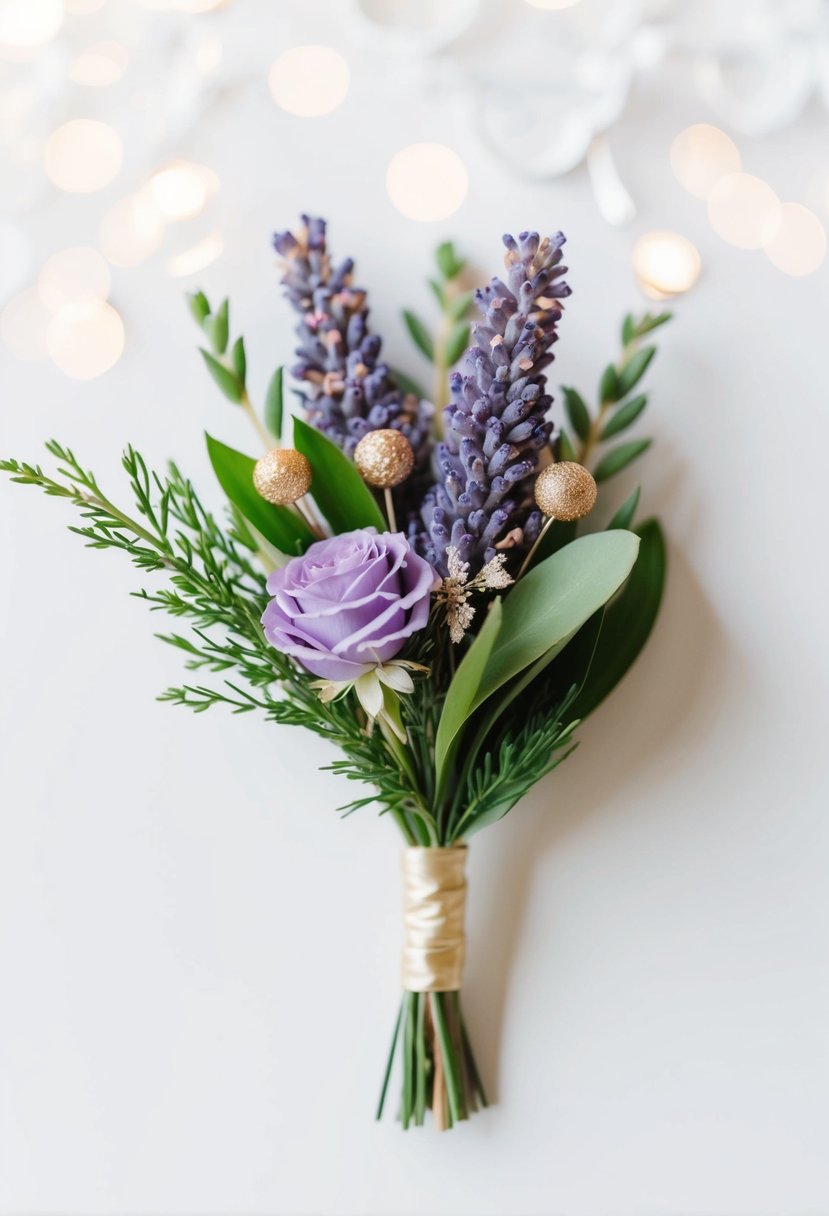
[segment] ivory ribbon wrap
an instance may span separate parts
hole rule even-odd
[[[466,847],[446,848],[408,847],[403,852],[405,942],[402,955],[402,972],[403,988],[410,992],[455,991],[460,990],[465,948],[464,919],[467,885],[464,872]]]

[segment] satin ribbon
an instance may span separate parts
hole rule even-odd
[[[404,883],[404,916],[405,940],[402,955],[402,972],[403,988],[410,992],[455,991],[460,990],[465,948],[464,919],[467,885],[464,873],[466,848],[462,846],[449,848],[409,847],[402,852],[402,864]]]

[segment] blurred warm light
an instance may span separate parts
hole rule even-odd
[[[102,250],[111,264],[120,267],[135,267],[158,251],[163,238],[164,226],[158,207],[147,190],[120,200],[106,213],[100,227],[99,238]]]
[[[729,174],[719,180],[712,189],[708,202],[708,218],[715,232],[730,244],[743,249],[759,249],[773,238],[780,219],[780,203],[775,193],[767,183],[749,174],[738,172]]]
[[[714,126],[707,124],[695,124],[680,132],[673,140],[670,151],[671,167],[678,182],[691,194],[704,200],[708,199],[714,186],[726,175],[740,171],[742,164],[738,148],[726,133]]]
[[[38,361],[48,358],[46,338],[47,328],[52,317],[37,288],[29,288],[15,296],[9,301],[0,316],[0,335],[8,349],[19,359],[27,361]]]
[[[217,34],[206,33],[199,41],[195,48],[194,57],[195,65],[200,72],[206,75],[215,70],[220,64],[223,53],[223,44]]]
[[[73,60],[69,70],[70,78],[76,83],[91,87],[104,87],[115,83],[121,79],[127,66],[128,52],[122,44],[115,41],[103,41],[90,46]]]
[[[319,45],[293,47],[279,56],[272,65],[269,75],[269,87],[273,100],[286,112],[303,117],[314,117],[329,113],[342,103],[348,91],[350,76],[348,64],[341,54],[332,47]]]
[[[14,49],[28,49],[40,46],[51,40],[59,32],[64,16],[64,0],[0,0],[0,45]]]
[[[91,193],[106,187],[119,172],[122,160],[122,144],[118,133],[108,124],[97,120],[74,119],[56,129],[47,141],[45,154],[46,172],[56,186],[69,193]]]
[[[102,375],[116,363],[123,353],[125,336],[123,323],[119,314],[110,304],[100,301],[89,301],[86,305],[63,308],[50,321],[45,334],[48,354],[61,371],[71,378],[85,380]]]
[[[66,12],[72,15],[85,15],[96,12],[101,9],[107,0],[66,0]]]
[[[445,145],[433,143],[417,143],[401,149],[389,162],[386,175],[386,189],[394,205],[408,218],[420,221],[436,221],[446,219],[462,205],[468,191],[469,180],[465,165],[457,153]]]
[[[185,277],[199,272],[217,260],[225,247],[220,233],[214,232],[187,250],[173,256],[167,260],[166,267],[169,274],[174,277]]]
[[[219,189],[218,175],[206,167],[179,159],[155,173],[150,180],[148,188],[163,218],[169,221],[190,218],[198,214],[205,206],[209,197]]]
[[[581,0],[527,0],[527,3],[536,8],[546,10],[555,10],[555,11],[567,9],[575,6]]]
[[[827,239],[825,231],[818,217],[809,209],[799,204],[788,202],[781,205],[779,211],[779,224],[773,236],[764,246],[764,251],[775,266],[788,275],[804,276],[812,273],[820,267],[826,255]]]
[[[646,293],[657,299],[665,299],[687,292],[696,282],[700,274],[701,264],[700,256],[695,246],[686,238],[678,233],[668,230],[656,230],[643,235],[635,244],[632,256],[633,268],[640,286]]]
[[[104,300],[108,297],[111,284],[110,272],[105,258],[94,248],[79,246],[65,249],[51,256],[44,264],[38,277],[38,286],[43,302],[51,312],[56,313],[66,306],[92,303]]]
[[[0,219],[0,302],[7,300],[26,282],[31,262],[31,247],[29,239],[24,230],[7,220]]]
[[[227,6],[232,0],[177,0],[175,6],[181,11],[193,13],[200,13],[218,10]]]

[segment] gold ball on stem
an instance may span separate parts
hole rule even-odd
[[[541,471],[536,479],[534,488],[535,502],[546,517],[563,521],[574,521],[588,514],[595,504],[597,493],[596,482],[588,470],[578,463],[566,461],[550,464]]]
[[[387,489],[398,485],[408,477],[414,467],[415,459],[413,450],[407,438],[399,431],[392,429],[382,429],[369,432],[359,441],[354,452],[354,463],[363,480],[370,486]]]
[[[268,452],[257,461],[253,470],[253,484],[260,496],[271,504],[285,506],[292,504],[305,495],[311,486],[312,472],[310,464],[304,455],[294,449],[276,448]]]

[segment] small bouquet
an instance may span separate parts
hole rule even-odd
[[[618,682],[638,654],[656,618],[664,580],[664,542],[656,520],[633,527],[639,487],[599,530],[577,536],[578,522],[592,510],[602,485],[648,447],[647,439],[616,442],[647,405],[639,384],[656,350],[646,339],[668,314],[624,319],[621,357],[603,370],[595,410],[574,388],[564,388],[565,422],[553,423],[546,376],[569,288],[562,263],[563,235],[504,237],[506,273],[475,292],[465,290],[466,268],[449,242],[439,247],[433,288],[442,318],[436,335],[412,312],[404,314],[410,333],[435,370],[431,395],[381,360],[381,338],[369,330],[366,292],[353,284],[353,262],[332,263],[323,220],[303,217],[300,230],[275,236],[286,295],[298,317],[295,381],[300,406],[287,442],[282,369],[273,373],[261,417],[250,402],[244,338],[230,342],[228,301],[214,311],[201,291],[189,300],[204,339],[203,360],[224,395],[251,417],[261,451],[254,458],[207,436],[210,460],[230,506],[224,523],[208,511],[177,466],[155,474],[132,446],[122,456],[135,506],[122,511],[68,448],[49,442],[59,473],[11,459],[0,464],[13,479],[74,503],[83,518],[75,530],[91,547],[121,549],[142,571],[163,576],[136,595],[192,627],[162,638],[183,652],[188,669],[221,675],[214,684],[186,683],[160,697],[199,712],[219,704],[313,731],[340,749],[331,769],[370,788],[341,809],[344,816],[372,803],[393,820],[403,837],[404,940],[401,1001],[377,1112],[382,1113],[397,1056],[403,1085],[397,1109],[403,1128],[422,1125],[428,1109],[437,1128],[449,1128],[487,1102],[461,1008],[467,844],[476,832],[506,815],[532,786],[572,753],[576,728]]]

